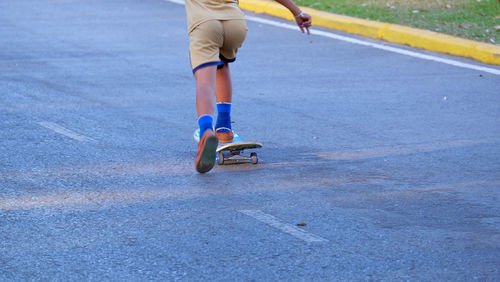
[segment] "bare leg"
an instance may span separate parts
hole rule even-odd
[[[196,91],[196,101],[197,111],[198,117],[205,115],[209,115],[214,116],[215,106],[214,100],[215,100],[217,86],[216,85],[216,66],[210,66],[198,70],[194,73],[197,82]]]
[[[216,73],[216,99],[217,103],[231,103],[232,101],[232,85],[230,73],[229,64],[226,63],[222,69],[218,69]]]
[[[195,77],[197,82],[196,87],[196,101],[198,117],[205,115],[213,116],[215,108],[216,78],[216,66],[211,66],[200,69],[195,72]],[[203,173],[210,171],[215,164],[216,154],[216,149],[218,145],[218,140],[214,133],[210,130],[213,125],[205,118],[202,125],[200,125],[200,130],[205,130],[200,133],[200,140],[198,144],[198,151],[195,162],[195,167],[198,172]]]

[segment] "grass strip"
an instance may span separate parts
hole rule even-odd
[[[500,45],[500,0],[378,0],[295,0],[299,5],[339,14],[365,19],[397,24],[444,33],[464,38]]]

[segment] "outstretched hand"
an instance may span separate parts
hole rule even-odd
[[[312,18],[309,14],[302,12],[299,15],[295,16],[295,19],[297,24],[303,33],[304,33],[306,29],[308,35],[309,34],[310,34],[309,26],[310,28],[312,24]]]

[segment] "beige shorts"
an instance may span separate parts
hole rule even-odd
[[[247,32],[246,20],[237,19],[239,20],[210,20],[203,23],[198,26],[189,34],[190,40],[190,56],[193,73],[201,68],[215,65],[220,66],[225,63],[234,62],[236,58],[237,51],[242,45],[245,39]]]

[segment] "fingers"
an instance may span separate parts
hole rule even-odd
[[[298,26],[302,32],[303,33],[304,33],[304,29],[303,22],[302,23],[301,18],[297,18],[296,21],[296,22]]]
[[[309,27],[311,26],[310,22],[309,24],[305,22],[303,22],[303,23],[299,25],[299,26],[303,34],[306,29],[308,35],[310,35],[310,32]]]
[[[296,20],[297,24],[302,32],[303,34],[306,30],[308,35],[310,34],[310,32],[309,28],[310,28],[312,24],[312,18],[310,15],[300,12],[302,13],[298,16],[296,16]]]

